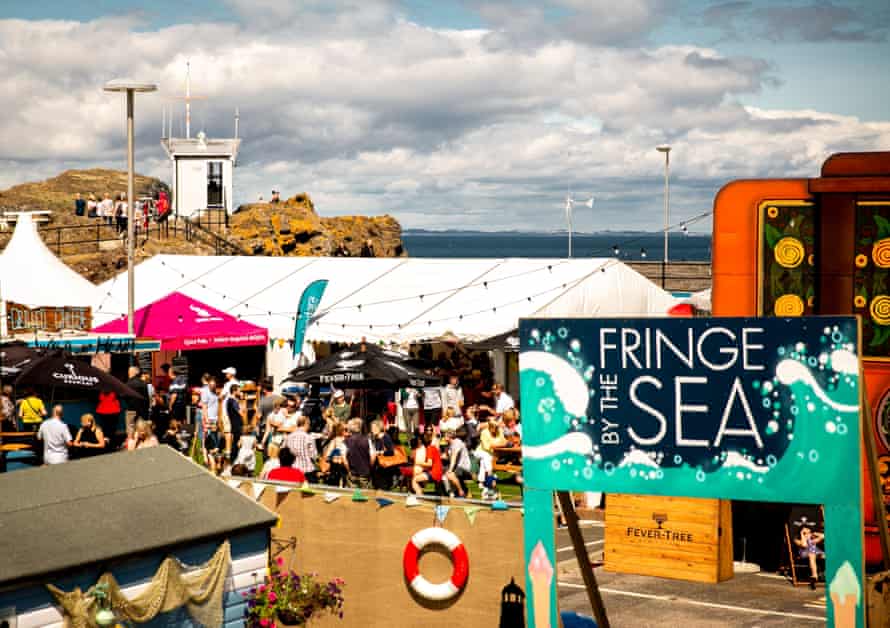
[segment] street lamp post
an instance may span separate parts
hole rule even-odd
[[[669,178],[669,155],[671,150],[671,146],[664,144],[656,147],[657,151],[664,153],[665,157],[664,186],[664,231],[663,236],[664,242],[663,263],[665,266],[668,262],[669,248],[669,205],[670,201]]]
[[[107,82],[104,87],[104,91],[113,92],[126,92],[127,157],[128,171],[127,194],[127,255],[128,289],[128,334],[134,334],[134,310],[135,300],[134,277],[135,240],[134,191],[135,184],[134,151],[134,97],[136,92],[152,92],[157,90],[156,84],[128,79],[118,79]]]

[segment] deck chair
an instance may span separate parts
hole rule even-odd
[[[800,557],[799,547],[794,543],[794,539],[798,538],[802,527],[808,527],[815,532],[824,533],[824,515],[822,506],[792,506],[789,517],[784,526],[787,552],[787,564],[783,565],[786,577],[790,579],[794,586],[809,586],[810,570],[808,559]],[[820,580],[817,584],[824,584],[824,564],[820,570]]]

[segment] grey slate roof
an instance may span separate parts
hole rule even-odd
[[[0,474],[0,587],[22,580],[28,580],[94,563],[108,561],[164,548],[274,525],[278,516],[228,485],[166,445],[130,452],[121,452],[62,464]]]

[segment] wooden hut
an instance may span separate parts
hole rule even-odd
[[[185,603],[160,614],[144,625],[153,626],[197,625],[196,614],[208,625],[243,626],[244,604],[242,593],[262,578],[269,561],[270,529],[277,520],[277,516],[167,446],[131,451],[0,475],[0,548],[0,621],[17,628],[64,625],[64,606],[74,606],[99,581],[112,583],[111,588],[129,600],[160,594],[160,580],[187,598],[196,586],[210,592],[212,603],[189,607]],[[94,625],[95,607],[88,625]]]

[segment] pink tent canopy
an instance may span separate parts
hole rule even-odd
[[[136,311],[134,317],[134,330],[137,337],[146,337],[161,340],[161,350],[184,350],[265,345],[268,340],[267,330],[215,309],[178,292],[172,293]],[[97,327],[93,331],[103,333],[127,333],[127,319],[121,318]]]

